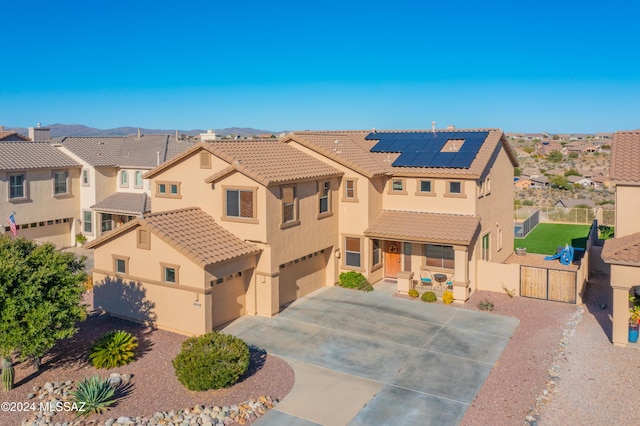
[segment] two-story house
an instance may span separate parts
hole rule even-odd
[[[146,214],[88,244],[95,249],[95,304],[114,314],[142,320],[147,317],[134,308],[144,299],[154,305],[157,326],[187,333],[202,333],[244,314],[273,315],[293,300],[323,286],[336,284],[340,271],[360,271],[372,282],[406,271],[419,275],[443,273],[452,278],[455,299],[464,301],[479,287],[478,262],[503,262],[513,251],[513,169],[518,163],[501,130],[449,131],[395,132],[356,131],[294,132],[279,140],[218,141],[198,144],[144,175],[151,180],[152,214]],[[139,296],[135,302],[121,300],[133,284]],[[199,235],[219,235],[210,242]]]
[[[15,142],[0,142],[0,215],[4,231],[7,235],[10,231],[7,221],[10,215],[14,216],[19,236],[41,242],[52,242],[60,246],[69,246],[74,244],[80,201],[80,176],[81,164],[60,152],[47,143],[25,142],[13,141]]]
[[[143,179],[143,174],[192,146],[194,142],[187,140],[181,140],[169,135],[145,135],[140,134],[121,137],[108,136],[104,137],[64,137],[52,141],[52,145],[82,165],[80,190],[81,200],[80,212],[82,221],[81,232],[90,240],[150,211],[151,194],[150,181]]]
[[[601,256],[604,261],[611,265],[610,284],[613,290],[613,316],[612,339],[614,346],[626,346],[628,339],[629,295],[637,295],[640,288],[640,222],[637,215],[640,210],[640,131],[618,131],[613,136],[610,167],[610,181],[615,184],[615,238],[605,241]]]

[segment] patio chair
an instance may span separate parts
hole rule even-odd
[[[454,274],[451,274],[451,275],[447,277],[447,279],[445,283],[447,287],[448,290],[452,291],[453,289]]]
[[[422,287],[430,287],[432,286],[434,281],[431,272],[428,270],[420,270],[420,281],[419,285]]]

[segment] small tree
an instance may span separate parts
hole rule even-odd
[[[547,160],[551,162],[561,162],[563,157],[561,152],[557,150],[554,150],[547,156]]]
[[[61,253],[51,244],[37,245],[33,242],[22,238],[13,240],[4,235],[0,239],[0,353],[5,365],[12,365],[12,353],[17,352],[21,360],[33,358],[35,367],[39,368],[40,359],[54,346],[57,340],[70,337],[76,332],[76,322],[85,318],[86,312],[80,302],[84,291],[83,284],[86,278],[84,271],[84,258],[77,260],[73,253]],[[5,385],[9,391],[13,384]]]

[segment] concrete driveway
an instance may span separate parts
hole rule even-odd
[[[377,424],[428,425],[454,425],[459,423],[518,324],[518,319],[442,305],[394,297],[395,283],[383,282],[376,284],[374,292],[367,293],[335,287],[322,289],[295,302],[274,318],[244,317],[231,324],[223,330],[288,361],[296,374],[295,384],[290,394],[256,423],[263,425],[368,425]]]

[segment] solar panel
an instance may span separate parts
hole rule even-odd
[[[439,167],[468,168],[472,163],[480,148],[488,136],[488,132],[385,132],[368,134],[365,139],[379,141],[371,148],[370,152],[385,152],[402,153],[394,162],[392,166],[405,167]],[[457,151],[441,152],[447,141],[454,139],[465,140]]]

